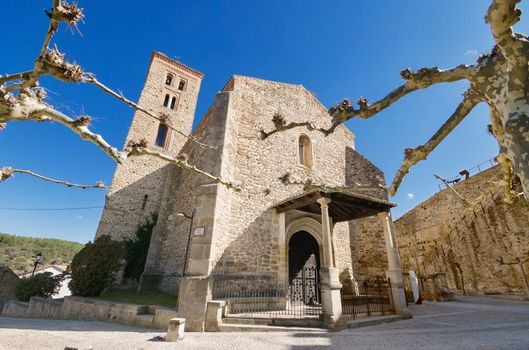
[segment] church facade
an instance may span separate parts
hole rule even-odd
[[[210,281],[220,274],[242,289],[252,287],[265,288],[279,281],[288,284],[303,266],[310,264],[320,272],[321,299],[327,324],[336,322],[341,311],[337,307],[341,285],[351,281],[357,282],[373,276],[392,276],[395,308],[404,310],[399,258],[396,250],[389,211],[394,204],[388,201],[384,192],[377,190],[354,192],[345,189],[352,184],[384,184],[384,175],[375,165],[355,151],[355,135],[342,125],[328,137],[319,132],[300,128],[280,132],[263,139],[261,130],[272,130],[276,119],[299,122],[309,121],[322,127],[328,127],[332,121],[326,109],[309,90],[300,85],[288,84],[234,75],[216,95],[209,109],[193,132],[192,126],[202,73],[154,51],[139,105],[163,117],[161,123],[139,111],[134,116],[126,142],[145,140],[151,148],[185,160],[197,168],[235,184],[237,188],[229,188],[191,170],[166,163],[151,156],[133,157],[117,167],[96,236],[110,235],[115,239],[130,238],[141,224],[153,216],[156,220],[141,286],[179,293],[179,312],[186,320],[188,329],[203,330],[208,302],[214,299]],[[185,137],[181,133],[193,136],[199,143]]]

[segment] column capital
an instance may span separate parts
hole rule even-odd
[[[376,214],[378,218],[383,219],[389,218],[387,219],[389,219],[391,215],[389,211],[384,211],[380,212]]]
[[[317,198],[317,202],[321,205],[319,206],[324,207],[328,206],[329,203],[331,203],[331,199],[326,197],[322,197],[318,199]]]

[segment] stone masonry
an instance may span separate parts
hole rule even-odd
[[[138,226],[150,215],[157,215],[140,288],[154,288],[172,292],[179,291],[179,316],[186,318],[186,330],[203,330],[207,305],[213,300],[213,285],[216,278],[229,279],[239,289],[270,288],[278,283],[289,283],[289,241],[294,234],[305,232],[317,242],[320,256],[327,256],[322,264],[322,292],[329,322],[335,322],[340,315],[340,281],[356,281],[375,276],[384,276],[390,267],[399,272],[398,256],[391,242],[392,259],[389,265],[386,253],[392,230],[386,216],[373,215],[381,210],[375,203],[392,206],[385,194],[377,191],[362,192],[364,204],[347,210],[347,217],[363,217],[359,219],[334,223],[318,200],[316,211],[295,209],[278,211],[277,206],[286,200],[308,194],[303,185],[286,184],[284,178],[286,173],[293,182],[307,182],[328,187],[341,187],[355,183],[370,184],[384,184],[384,175],[376,166],[355,151],[354,136],[346,127],[339,127],[330,135],[304,129],[291,129],[262,140],[261,130],[273,129],[273,116],[290,121],[309,121],[327,128],[332,121],[326,109],[311,92],[302,86],[234,75],[215,97],[212,104],[192,134],[194,138],[209,147],[172,133],[164,151],[174,157],[182,157],[197,168],[237,185],[236,189],[217,184],[197,173],[174,165],[166,165],[148,157],[140,157],[117,168],[97,234],[109,234],[118,239],[130,237]],[[190,133],[201,74],[158,53],[154,53],[146,83],[139,103],[166,116],[167,123],[186,133]],[[126,142],[146,138],[150,147],[156,147],[158,123],[140,113],[136,113]],[[187,90],[177,92],[166,87],[165,80],[168,73],[187,80]],[[166,93],[180,94],[178,108],[173,111],[164,106]],[[398,279],[393,279],[392,291],[402,287]],[[369,213],[370,218],[353,213]]]
[[[277,280],[286,280],[285,239],[278,236],[280,218],[273,208],[274,204],[302,192],[302,186],[286,186],[278,179],[288,171],[293,178],[301,180],[312,179],[316,183],[336,185],[346,182],[384,181],[383,174],[366,159],[354,151],[354,137],[346,128],[342,128],[332,135],[326,137],[316,132],[292,130],[262,141],[259,136],[261,128],[272,128],[271,117],[278,111],[285,119],[295,121],[308,120],[321,123],[329,119],[324,108],[309,91],[299,85],[285,84],[234,75],[223,91],[218,93],[213,104],[193,134],[202,142],[219,147],[216,151],[188,142],[182,149],[191,164],[239,184],[243,190],[237,192],[218,185],[201,186],[207,180],[190,171],[175,169],[166,185],[167,193],[161,207],[159,220],[153,236],[146,269],[146,273],[161,276],[160,289],[175,290],[177,277],[182,275],[190,222],[173,214],[180,212],[190,215],[195,207],[194,227],[204,228],[204,236],[191,236],[187,273],[191,275],[206,275],[217,272]],[[384,275],[385,259],[382,225],[374,218],[367,218],[348,223],[336,223],[333,230],[336,242],[335,255],[341,272],[350,277]],[[301,133],[310,136],[313,150],[313,165],[311,169],[298,163],[297,142]],[[299,219],[299,215],[293,213],[284,218],[286,226]]]
[[[185,137],[171,130],[171,126],[185,134],[190,134],[193,122],[196,104],[203,74],[178,62],[158,52],[153,52],[149,69],[139,102],[142,107],[163,119],[169,128],[166,138],[164,147],[160,147],[155,144],[160,122],[140,111],[135,112],[125,143],[125,147],[131,142],[146,141],[150,148],[161,151],[173,157],[177,155],[186,141]],[[106,199],[104,211],[95,237],[105,234],[109,234],[116,239],[121,239],[133,236],[138,226],[144,223],[147,218],[158,213],[164,190],[166,175],[170,170],[165,161],[149,156],[127,158],[124,164],[117,165],[112,184]],[[169,95],[168,106],[164,106],[165,95]],[[173,96],[176,100],[174,108],[170,108]],[[172,78],[169,85],[166,80],[169,74]]]
[[[526,200],[519,198],[512,204],[508,204],[503,201],[503,189],[495,190],[490,189],[493,183],[502,180],[501,166],[494,166],[453,186],[463,197],[472,200],[482,197],[483,201],[472,210],[465,209],[460,201],[450,189],[444,189],[405,214],[395,222],[396,233],[403,270],[415,270],[418,274],[427,275],[442,272],[446,273],[450,289],[481,294],[488,293],[518,294],[524,291],[521,273],[516,265],[506,265],[499,262],[511,263],[517,258],[529,258],[529,206]],[[529,273],[529,263],[525,263],[525,273]]]

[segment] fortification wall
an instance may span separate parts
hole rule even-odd
[[[481,196],[483,201],[472,210],[465,209],[461,200],[449,189],[444,189],[410,211],[395,222],[397,241],[404,270],[413,270],[426,275],[438,272],[446,272],[450,289],[464,290],[468,293],[494,293],[517,294],[523,291],[522,279],[516,265],[508,265],[500,264],[499,259],[512,263],[516,257],[526,257],[529,250],[529,206],[526,200],[518,199],[512,204],[504,203],[502,189],[491,190],[493,183],[502,180],[501,167],[495,166],[455,185],[454,189],[467,199],[474,200]],[[529,269],[526,263],[525,270]]]

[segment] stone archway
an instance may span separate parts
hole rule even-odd
[[[299,231],[290,236],[288,243],[288,278],[291,294],[292,301],[302,302],[307,305],[319,305],[321,300],[320,283],[320,248],[316,239],[309,233],[305,231]]]

